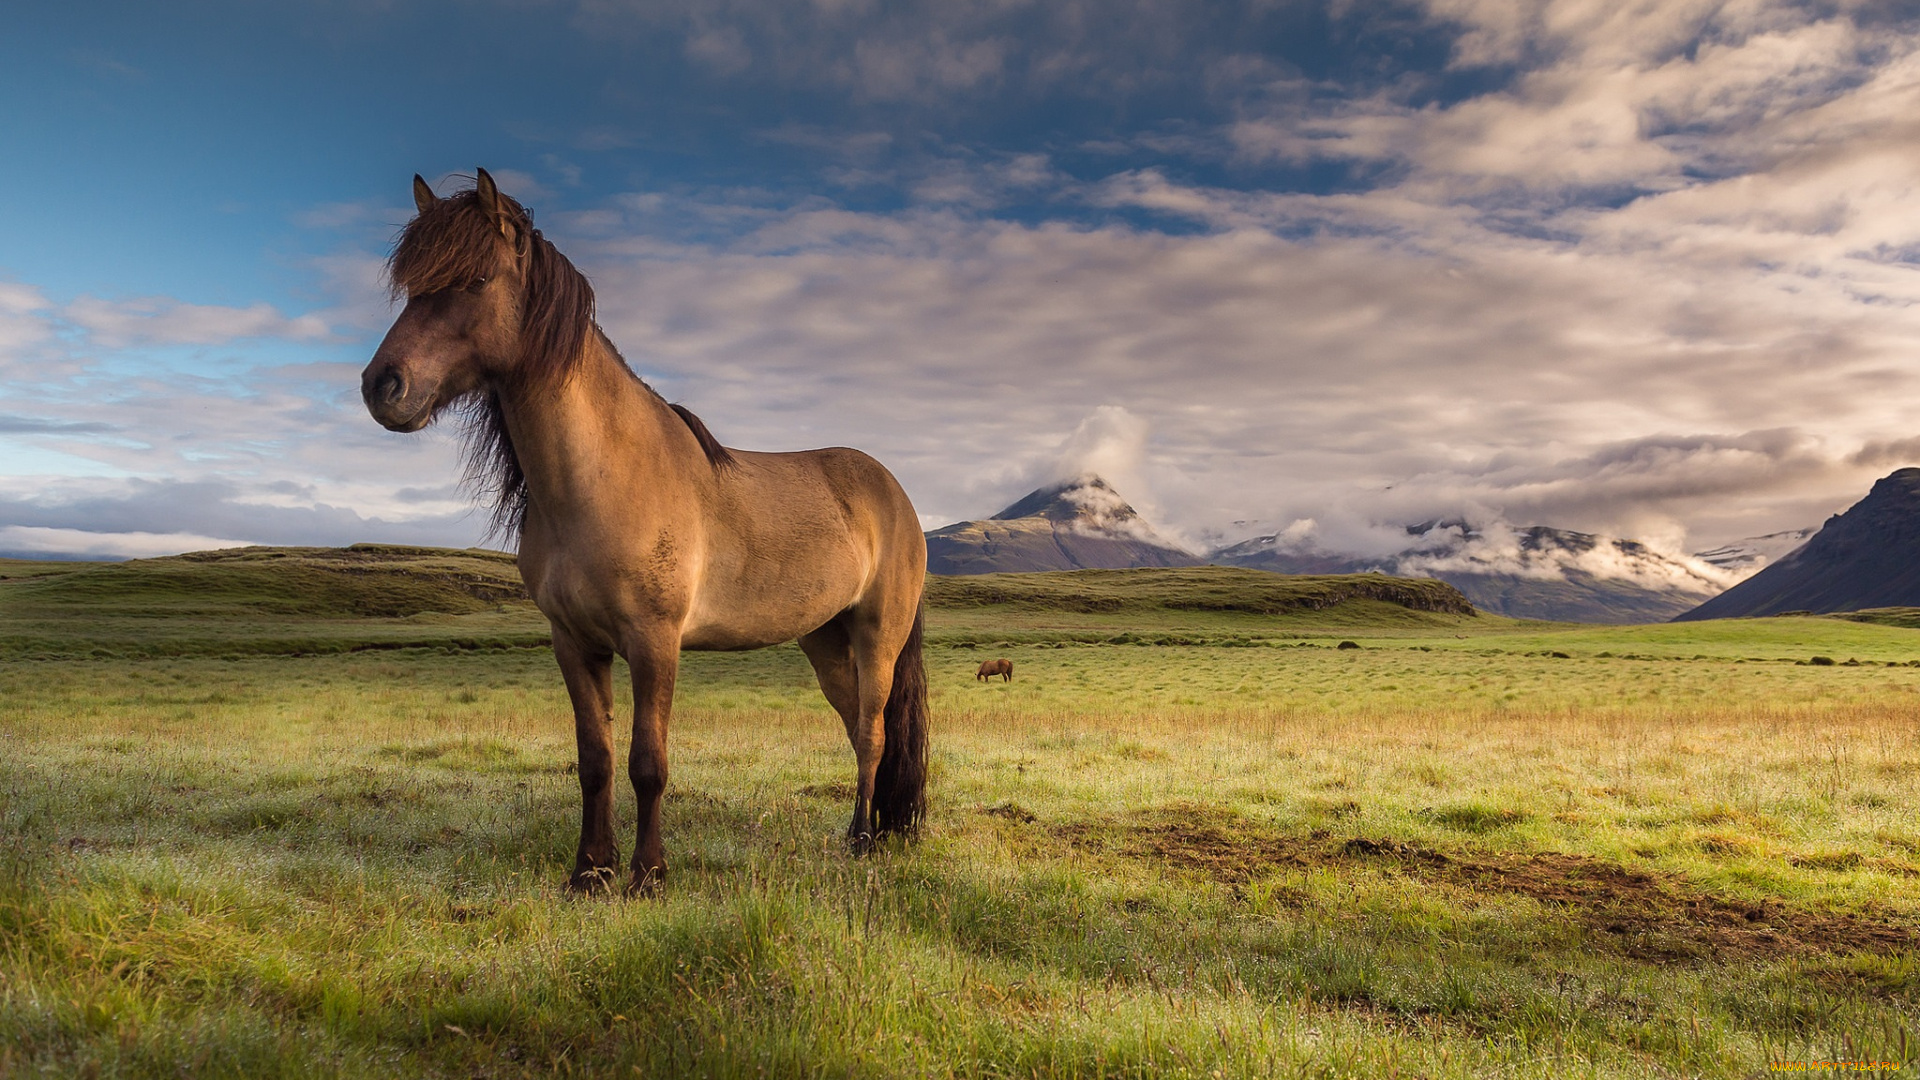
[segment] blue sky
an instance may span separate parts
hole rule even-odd
[[[1447,516],[1612,532],[1680,550],[1817,522],[1920,453],[1910,417],[1920,414],[1920,20],[1894,4],[1424,0],[1410,4],[791,0],[524,2],[66,4],[11,14],[0,69],[0,550],[151,554],[219,543],[476,542],[481,528],[458,489],[455,433],[386,434],[358,407],[355,377],[392,316],[378,273],[417,170],[448,192],[484,164],[597,283],[605,327],[645,378],[702,414],[725,442],[757,449],[856,444],[894,466],[930,525],[990,513],[1035,483],[1092,467],[1192,544],[1275,531],[1332,550],[1380,549],[1405,522]]]

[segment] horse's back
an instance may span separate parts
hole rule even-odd
[[[849,539],[876,549],[874,554],[904,557],[919,564],[916,574],[924,573],[925,547],[916,512],[905,492],[891,472],[865,452],[845,447],[778,453],[737,452],[740,478],[749,500],[735,508],[762,517],[779,530],[806,531],[837,526],[846,530]]]
[[[833,493],[845,512],[854,513],[863,510],[896,514],[903,512],[912,515],[911,504],[897,480],[885,466],[865,452],[847,447],[829,447],[809,450],[774,453],[739,452],[739,457],[761,465],[783,476],[816,475]]]
[[[892,474],[870,456],[853,449],[836,447],[784,453],[735,452],[735,465],[716,477],[715,493],[707,507],[703,567],[687,629],[692,647],[744,647],[799,636],[854,608],[895,621],[917,609],[925,572],[925,544],[913,506]]]

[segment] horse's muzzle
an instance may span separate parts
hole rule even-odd
[[[420,430],[431,415],[431,409],[427,407],[406,411],[407,381],[395,366],[376,363],[369,365],[363,374],[362,387],[363,400],[373,418],[389,430],[408,432]]]

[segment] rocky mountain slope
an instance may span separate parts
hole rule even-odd
[[[1678,616],[1682,620],[1761,616],[1793,611],[1824,613],[1878,608],[1920,606],[1920,468],[1903,468],[1876,482],[1867,496],[1846,511],[1833,517],[1800,547],[1721,594]]]

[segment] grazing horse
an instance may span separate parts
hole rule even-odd
[[[581,835],[569,886],[581,892],[610,886],[619,860],[613,825],[612,658],[630,665],[635,713],[629,773],[640,812],[627,890],[652,893],[665,877],[660,805],[668,777],[668,724],[681,649],[742,651],[797,639],[852,744],[858,770],[847,842],[862,853],[884,834],[914,834],[924,816],[928,745],[927,691],[922,653],[925,544],[914,508],[890,472],[862,452],[843,448],[761,454],[725,449],[690,411],[665,401],[632,372],[594,320],[594,293],[586,278],[533,226],[531,214],[480,170],[474,188],[442,199],[417,175],[412,188],[418,213],[399,235],[388,268],[394,296],[405,306],[362,375],[362,396],[373,418],[394,432],[417,432],[450,407],[464,417],[469,478],[491,501],[495,528],[518,540],[518,563],[529,594],[551,623],[554,652],[573,706],[583,804]]]
[[[1010,682],[1012,677],[1013,665],[1010,660],[1002,658],[982,662],[976,676],[977,681],[990,681],[991,676],[999,675],[1004,676],[1003,682]]]

